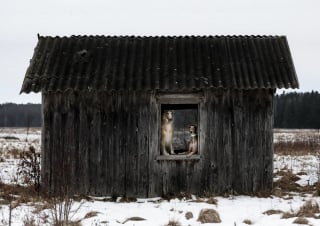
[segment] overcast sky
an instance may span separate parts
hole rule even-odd
[[[83,35],[182,35],[286,35],[289,43],[300,85],[300,92],[320,89],[320,0],[314,0],[188,0],[160,0],[156,1],[150,0],[86,0],[1,0],[0,21],[0,103],[8,102],[23,103],[41,103],[41,94],[19,94],[23,79],[35,46],[37,42],[37,33],[44,35],[58,36]]]

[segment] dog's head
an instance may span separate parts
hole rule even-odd
[[[172,120],[173,118],[173,112],[171,111],[165,111],[164,113],[164,117],[169,120]]]
[[[197,129],[196,126],[192,125],[190,126],[189,127],[189,132],[192,134],[196,134]]]

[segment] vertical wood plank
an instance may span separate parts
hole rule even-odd
[[[56,191],[63,182],[60,177],[63,173],[62,169],[70,168],[70,185],[74,193],[100,195],[155,196],[181,192],[203,193],[208,192],[221,193],[231,191],[248,192],[271,189],[272,183],[273,158],[272,122],[273,92],[269,90],[262,90],[242,91],[217,89],[205,91],[203,102],[199,106],[199,123],[200,161],[156,161],[159,151],[160,108],[154,92],[135,92],[127,91],[110,93],[102,92],[83,92],[43,93],[42,182]]]

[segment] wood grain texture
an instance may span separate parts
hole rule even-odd
[[[52,192],[57,192],[62,186],[67,186],[69,190],[76,194],[133,196],[138,197],[148,197],[168,195],[183,192],[198,194],[210,193],[221,194],[225,192],[234,192],[242,193],[268,190],[272,189],[273,157],[273,138],[272,134],[273,120],[273,98],[274,90],[237,90],[216,89],[203,91],[201,98],[198,93],[194,95],[190,94],[185,97],[193,97],[198,100],[199,126],[198,130],[199,146],[199,158],[167,160],[159,158],[160,152],[160,110],[159,95],[155,92],[136,92],[128,91],[107,93],[94,91],[80,92],[69,91],[63,92],[43,92],[42,165],[42,182],[46,188]],[[183,93],[175,96],[175,98],[184,98]],[[163,97],[168,100],[169,96]]]

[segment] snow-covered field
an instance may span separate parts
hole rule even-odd
[[[295,156],[275,155],[274,162],[275,182],[279,182],[288,171],[298,178],[293,182],[300,189],[290,192],[274,193],[265,197],[235,195],[229,195],[225,197],[218,196],[213,198],[203,198],[194,196],[177,199],[165,200],[161,198],[139,199],[132,202],[121,202],[120,198],[113,202],[107,197],[91,197],[73,202],[71,214],[72,220],[82,225],[97,226],[129,225],[134,226],[195,225],[202,225],[197,219],[201,210],[205,208],[214,209],[220,214],[221,223],[216,224],[208,223],[203,225],[214,225],[236,226],[252,224],[261,226],[292,225],[297,217],[281,218],[285,215],[297,213],[308,200],[312,200],[314,205],[320,205],[320,197],[314,195],[316,190],[312,185],[316,184],[320,175],[318,153]],[[28,136],[25,128],[16,129],[0,128],[0,183],[10,185],[18,185],[23,183],[22,178],[18,177],[16,172],[19,161],[19,153],[25,150],[31,145],[35,146],[36,151],[40,151],[40,129],[29,129]],[[11,212],[12,220],[12,225],[32,225],[25,222],[35,220],[33,225],[50,225],[53,211],[46,201],[42,200],[31,201],[29,200],[16,206],[15,200],[11,203],[14,207]],[[307,134],[316,134],[320,131],[300,130],[275,131],[275,143],[284,140],[293,140],[303,137]],[[0,225],[8,225],[9,219],[9,204],[4,196],[4,191],[0,190]],[[314,217],[306,217],[309,225],[320,226],[320,213],[315,213]],[[269,210],[278,210],[283,211],[270,215],[264,213]],[[193,218],[186,219],[186,212],[192,212]]]
[[[320,130],[318,129],[274,129],[274,141],[275,143],[283,141],[306,141],[315,140],[320,141]]]

